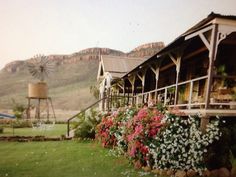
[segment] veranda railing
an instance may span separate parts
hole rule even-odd
[[[205,86],[208,76],[204,76],[186,81],[171,85],[147,92],[138,94],[134,96],[134,98],[136,105],[147,103],[153,101],[153,103],[162,102],[165,106],[167,105],[170,107],[174,107],[176,106],[189,109],[200,108],[205,108],[206,104],[206,100],[205,99],[206,95],[205,88],[201,95],[197,95],[195,94],[200,94],[195,90],[195,86],[200,84],[199,83],[199,82],[203,82],[204,88]],[[221,108],[225,109],[230,107],[230,109],[236,109],[236,108],[231,108],[236,106],[236,102],[232,102],[232,101],[229,97],[228,101],[227,99],[214,99],[216,96],[212,93],[216,91],[211,91],[210,102],[210,106],[213,108],[221,109]],[[185,88],[185,93],[186,100],[185,100],[181,102],[181,91],[181,87]],[[176,87],[177,86],[178,86],[178,90],[177,97],[175,97]],[[218,98],[221,95],[217,95]]]

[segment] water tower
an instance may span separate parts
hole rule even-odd
[[[47,57],[43,55],[36,55],[36,56],[29,60],[29,62],[27,63],[29,71],[33,77],[39,80],[37,83],[29,83],[28,86],[28,93],[27,100],[28,98],[27,118],[30,119],[31,117],[31,108],[35,106],[35,118],[39,120],[41,119],[42,106],[42,102],[46,103],[46,112],[47,120],[49,120],[50,111],[50,107],[51,108],[54,119],[56,119],[52,101],[51,97],[48,96],[48,88],[47,84],[45,80],[53,70],[54,68],[54,63]],[[37,104],[33,106],[32,107],[31,103],[32,100],[36,100]]]

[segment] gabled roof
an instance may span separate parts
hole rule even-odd
[[[211,12],[206,18],[202,20],[178,37],[176,39],[161,50],[158,52],[153,56],[146,60],[142,63],[131,70],[125,75],[122,77],[128,77],[129,73],[131,73],[137,71],[138,71],[140,66],[150,62],[154,60],[158,60],[159,59],[167,52],[178,47],[183,44],[184,44],[185,40],[185,36],[186,36],[195,32],[201,29],[214,23],[216,22],[212,21],[217,18],[228,20],[236,20],[236,16],[228,15],[224,15],[218,14]]]
[[[199,30],[203,28],[212,24],[213,24],[213,20],[216,18],[219,18],[227,20],[236,20],[236,16],[230,15],[225,15],[217,14],[213,12],[211,12],[208,16],[189,29],[181,35],[174,40],[174,41],[169,44],[164,48],[157,53],[157,55],[160,55],[166,52],[172,48],[174,48],[178,46],[184,42],[184,40],[185,36],[186,36]]]
[[[202,20],[198,23],[188,30],[183,34],[182,35],[184,36],[192,33],[204,27],[209,25],[209,22],[211,25],[211,21],[216,18],[226,19],[231,20],[236,20],[236,16],[229,15],[225,15],[217,14],[213,12],[211,12],[206,18]]]
[[[116,56],[106,55],[102,55],[101,57],[101,61],[100,61],[102,66],[99,67],[103,67],[103,72],[109,72],[112,76],[114,78],[120,78],[128,72],[132,70],[137,66],[139,65],[147,59],[141,58],[130,57],[122,56]]]

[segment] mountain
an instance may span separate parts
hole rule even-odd
[[[140,57],[151,56],[157,53],[160,49],[164,48],[164,43],[162,42],[153,42],[155,43],[150,43],[141,45],[137,47],[128,53],[127,55],[133,57]]]
[[[79,110],[90,104],[95,101],[95,98],[91,95],[89,87],[96,84],[96,78],[98,67],[99,59],[99,55],[131,56],[136,57],[145,57],[153,55],[165,46],[163,42],[157,42],[142,45],[127,53],[120,51],[112,49],[106,48],[90,48],[74,53],[70,55],[49,55],[48,57],[55,62],[56,65],[55,70],[51,76],[47,80],[49,88],[49,94],[52,98],[55,109],[72,110]],[[28,83],[36,82],[31,76],[28,71],[26,64],[30,59],[22,61],[15,61],[8,64],[0,71],[0,109],[12,109],[12,100],[14,99],[16,103],[27,104],[27,99],[26,101]]]
[[[100,54],[105,55],[109,55],[122,56],[126,55],[126,54],[120,51],[115,50],[107,48],[89,48],[80,51],[76,53],[74,53],[70,55],[50,55],[48,56],[52,61],[56,63],[57,66],[69,64],[76,64],[80,62],[81,61],[91,61],[98,60]],[[3,70],[8,72],[10,73],[14,73],[22,70],[25,69],[27,70],[26,65],[25,65],[30,59],[23,61],[14,61],[6,65],[3,69]]]

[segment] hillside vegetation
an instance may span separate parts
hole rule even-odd
[[[140,57],[145,57],[153,55],[165,46],[162,42],[157,42],[155,43],[146,44],[138,47],[128,53],[124,53],[120,51],[107,48],[92,48],[86,49],[70,55],[50,55],[49,57],[56,65],[54,73],[47,79],[47,81],[49,88],[49,96],[52,97],[53,102],[55,109],[70,110],[80,110],[89,105],[95,101],[95,99],[90,92],[89,87],[96,84],[96,79],[100,54],[105,55],[127,56]],[[26,64],[28,60],[23,61],[15,61],[10,63],[6,65],[4,69],[0,71],[0,110],[7,109],[11,109],[13,104],[12,103],[13,98],[17,103],[19,103],[27,105],[28,83],[37,82],[29,73]]]
[[[94,60],[92,61],[81,61],[76,64],[72,64],[62,65],[57,67],[55,72],[47,79],[49,90],[49,96],[53,98],[54,107],[58,109],[62,109],[77,110],[84,107],[89,104],[90,104],[95,100],[90,93],[89,86],[96,84],[96,77],[98,65],[98,60]],[[33,82],[37,82],[31,76],[26,69],[14,73],[10,73],[3,70],[0,74],[0,93],[1,97],[0,106],[3,109],[7,109],[12,107],[12,99],[14,99],[17,103],[26,104],[27,100],[26,98],[28,90],[28,83]]]

